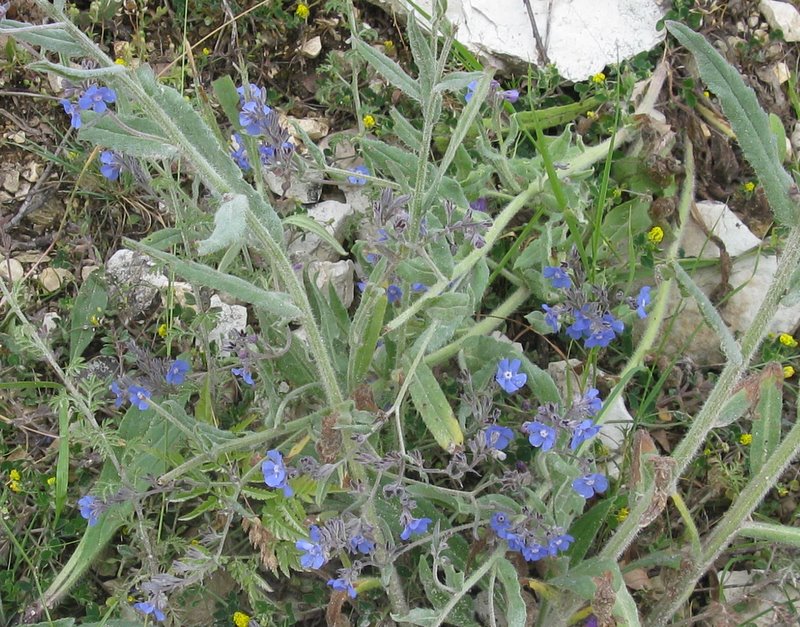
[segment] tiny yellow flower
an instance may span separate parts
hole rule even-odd
[[[703,94],[706,99],[710,99],[710,93],[708,90],[704,90]]]
[[[598,115],[596,111],[592,110],[588,111],[587,111],[586,115],[588,119],[593,120],[598,118]]]
[[[623,507],[619,509],[616,515],[616,519],[619,524],[625,521],[629,515],[629,508]]]
[[[606,79],[606,75],[602,72],[597,73],[591,77],[591,81],[596,84],[600,84],[604,83]]]
[[[157,334],[162,338],[166,337],[167,334],[169,329],[168,324],[164,323],[159,326],[157,330]]]
[[[90,316],[89,320],[90,324],[94,327],[99,327],[101,323],[101,319],[96,315],[94,314]]]
[[[753,438],[752,434],[748,433],[742,433],[739,438],[739,441],[741,445],[747,446],[751,444],[753,439]]]
[[[376,126],[376,122],[375,117],[370,114],[365,114],[362,120],[365,127],[368,130],[373,128]]]
[[[791,335],[786,333],[781,333],[778,338],[780,343],[790,348],[794,348],[798,346],[798,342]]]
[[[795,368],[790,365],[788,365],[783,367],[783,372],[784,378],[788,379],[794,376],[795,374]]]
[[[114,62],[116,65],[125,66],[127,65],[127,62],[122,58],[116,58]]]
[[[754,182],[750,181],[748,182],[743,184],[743,188],[746,193],[751,193],[755,190],[756,186]]]
[[[309,7],[305,3],[300,3],[297,7],[295,12],[296,16],[301,19],[305,20],[309,17],[310,13]]]
[[[212,51],[210,48],[204,47],[201,52],[203,56],[208,56],[210,55]]]
[[[711,448],[709,447],[705,447],[703,451],[704,456],[710,456],[712,452]]]
[[[657,245],[662,241],[664,236],[664,232],[662,228],[658,226],[654,226],[648,231],[647,236],[648,241],[652,244]]]
[[[248,627],[250,620],[250,616],[242,612],[236,611],[232,618],[233,622],[236,627]]]
[[[55,485],[56,481],[56,477],[52,476],[47,479],[47,485],[51,487]]]
[[[19,481],[21,480],[21,476],[18,470],[14,469],[12,469],[9,473],[9,479],[12,481]]]
[[[383,43],[384,49],[388,52],[394,49],[394,44],[392,40],[385,40]]]
[[[788,495],[789,491],[788,488],[783,485],[778,484],[776,487],[777,492],[780,497],[784,497]]]

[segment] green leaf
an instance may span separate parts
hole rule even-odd
[[[351,325],[349,335],[349,357],[347,378],[348,390],[352,392],[362,383],[368,371],[373,359],[378,339],[379,339],[388,302],[385,291],[372,281],[368,281]],[[371,275],[382,272],[385,267],[385,260],[383,258]]]
[[[119,114],[116,118],[108,115],[94,116],[91,125],[83,125],[78,133],[79,139],[131,156],[152,159],[171,159],[178,155],[178,149],[163,138],[163,131],[149,119],[135,116]],[[125,128],[118,123],[117,118],[126,126],[143,135],[133,135]],[[90,112],[84,112],[84,116],[92,116]]]
[[[394,106],[390,111],[390,115],[393,121],[393,132],[409,149],[416,153],[419,152],[422,142],[422,133],[411,124]]]
[[[673,21],[666,21],[667,28],[695,57],[701,77],[719,100],[745,156],[752,166],[761,183],[778,222],[785,225],[796,225],[800,220],[800,208],[790,195],[791,190],[796,188],[791,178],[782,166],[775,136],[770,127],[768,116],[760,107],[754,91],[746,85],[741,76],[702,36],[684,25]]]
[[[28,29],[32,25],[28,23],[8,19],[2,21],[2,28],[0,28],[0,35],[8,35],[15,39],[37,46],[43,49],[62,54],[68,57],[81,57],[86,55],[86,50],[75,42],[69,34],[62,28],[51,25],[45,30],[39,30],[22,32],[18,29]]]
[[[500,581],[505,589],[506,608],[506,620],[508,625],[525,625],[527,613],[526,606],[521,593],[521,588],[516,569],[507,559],[502,558],[497,561],[496,566],[497,577]]]
[[[572,563],[578,563],[584,558],[610,512],[616,505],[617,499],[607,498],[599,501],[589,510],[572,523],[569,529],[570,534],[576,539],[567,552]]]
[[[222,202],[216,212],[214,218],[215,227],[211,235],[206,239],[199,242],[197,247],[199,255],[207,255],[219,251],[235,244],[239,244],[246,238],[246,214],[249,205],[247,197],[241,194],[227,194],[222,197]]]
[[[778,154],[781,164],[786,161],[787,154],[786,141],[787,139],[786,132],[780,117],[775,114],[770,112],[768,116],[770,127],[776,140]]]
[[[93,323],[93,317],[98,320],[102,317],[108,302],[108,295],[105,283],[100,272],[92,272],[82,284],[74,301],[70,321],[70,344],[69,359],[71,363],[81,355],[94,338],[97,325]]]
[[[423,100],[421,96],[419,82],[413,79],[407,74],[403,70],[399,65],[383,53],[376,50],[370,45],[360,39],[354,38],[354,47],[366,62],[370,65],[391,84],[402,91],[414,100],[421,103]]]
[[[446,451],[451,452],[458,446],[463,444],[464,438],[459,424],[448,401],[432,371],[424,362],[420,361],[412,376],[412,380],[409,389],[413,403],[436,442]],[[406,360],[406,370],[408,371],[410,360]]]
[[[453,92],[465,89],[471,82],[480,80],[484,74],[481,72],[453,72],[443,76],[435,86],[434,90],[438,92],[448,91]]]
[[[444,607],[450,600],[451,594],[438,586],[434,579],[432,569],[428,563],[425,555],[421,555],[418,564],[418,574],[420,583],[432,605],[438,610]],[[447,623],[464,627],[481,627],[474,619],[473,601],[471,597],[465,595],[448,614]],[[448,579],[447,584],[457,588],[463,586],[463,573],[458,572],[462,581],[459,583],[452,580],[453,572]]]
[[[225,75],[218,78],[212,82],[212,89],[217,101],[222,108],[229,122],[234,129],[239,129],[239,114],[240,98],[233,80],[229,75]]]
[[[759,384],[759,397],[755,408],[752,429],[753,438],[750,449],[750,470],[753,475],[759,472],[766,462],[774,453],[780,443],[783,390],[783,373],[781,365],[773,362],[768,365],[763,372]]]
[[[191,261],[185,261],[174,255],[156,249],[131,240],[126,239],[125,243],[128,247],[146,254],[167,264],[179,275],[187,279],[208,287],[220,290],[240,300],[265,310],[282,319],[289,320],[294,320],[303,316],[301,310],[292,303],[288,294],[264,290],[238,277],[222,273],[208,266]]]
[[[115,65],[91,69],[75,68],[66,66],[48,61],[37,61],[28,65],[29,69],[42,73],[52,72],[53,73],[75,81],[96,81],[99,79],[109,79],[116,75],[126,72],[126,69],[120,65]]]
[[[423,99],[428,97],[433,88],[437,64],[430,46],[425,36],[420,27],[414,12],[412,10],[408,16],[406,30],[412,54],[419,73],[418,83]]]
[[[714,428],[726,427],[739,419],[751,406],[751,401],[747,388],[742,388],[726,401],[715,421]]]
[[[330,246],[341,256],[346,256],[348,253],[326,228],[318,222],[306,214],[294,214],[284,218],[283,221],[284,226],[294,226],[317,235],[326,243]]]

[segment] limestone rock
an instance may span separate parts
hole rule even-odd
[[[785,42],[800,42],[800,12],[791,3],[775,0],[761,0],[759,7],[761,12],[764,16],[772,29],[780,29],[783,33]]]

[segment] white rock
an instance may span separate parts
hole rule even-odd
[[[663,17],[666,3],[655,0],[531,0],[530,4],[548,57],[564,77],[571,80],[583,80],[606,67],[650,49],[663,40],[664,31],[656,31],[656,24]],[[520,0],[452,0],[448,3],[446,15],[457,28],[457,40],[490,65],[508,63],[516,66],[541,65],[531,23],[524,3]],[[407,13],[409,4],[402,0],[373,0],[385,7]],[[433,13],[433,0],[420,0],[418,6],[429,15]]]
[[[324,227],[338,242],[342,242],[354,212],[350,205],[333,200],[328,200],[315,205],[308,210],[308,216]],[[295,261],[306,263],[314,259],[324,261],[338,261],[339,255],[327,245],[318,235],[305,231],[303,236],[293,241],[289,247],[290,254]]]
[[[44,289],[49,292],[54,292],[60,289],[69,281],[74,279],[72,273],[65,269],[48,267],[43,270],[38,276],[38,280]]]
[[[209,341],[212,342],[216,341],[220,350],[220,355],[226,355],[230,353],[222,348],[229,338],[231,331],[242,332],[246,329],[247,323],[247,310],[244,306],[238,305],[230,305],[226,303],[217,295],[212,295],[210,299],[210,308],[221,310],[215,327],[209,334]]]
[[[324,261],[315,261],[309,264],[308,268],[309,276],[313,277],[317,286],[321,290],[323,297],[327,296],[328,286],[332,284],[335,291],[345,308],[349,308],[353,301],[354,295],[354,264],[350,259],[336,262]]]
[[[159,289],[166,287],[169,283],[168,278],[160,272],[154,270],[156,264],[148,256],[126,249],[122,249],[115,252],[106,264],[106,270],[116,286],[127,297],[127,301],[131,308],[130,314],[135,316],[144,311],[152,304],[158,293]]]
[[[58,328],[58,323],[62,320],[58,313],[52,312],[48,312],[44,314],[42,321],[42,328],[46,334],[50,334]]]
[[[773,30],[774,29],[780,29],[783,33],[785,42],[800,42],[800,13],[791,3],[774,0],[762,0],[759,6],[760,10]]]
[[[755,249],[762,243],[730,210],[723,202],[698,202],[684,230],[682,246],[686,256],[707,259],[719,258],[720,251],[707,237],[699,222],[711,233],[719,237],[732,259],[732,265],[729,283],[733,291],[728,298],[718,309],[723,319],[735,336],[748,330],[776,272],[778,260],[775,255],[758,253]],[[670,336],[664,347],[668,351],[685,355],[700,364],[716,363],[722,359],[719,339],[706,325],[694,299],[682,297],[678,289],[673,289],[667,311],[676,312],[677,320],[668,321]],[[776,333],[795,328],[800,322],[800,307],[780,306],[774,318],[768,325],[768,331]],[[707,295],[711,294],[720,284],[720,267],[715,266],[688,270],[698,287]],[[697,333],[697,326],[704,327]]]
[[[310,181],[305,181],[295,176],[292,177],[289,188],[284,190],[285,179],[268,170],[264,170],[264,178],[270,188],[275,194],[289,199],[293,199],[302,204],[311,204],[317,202],[321,194],[322,188],[321,183]]]
[[[320,36],[315,36],[302,45],[299,50],[300,54],[308,58],[316,58],[320,53],[322,49],[321,39]]]
[[[0,259],[0,277],[7,280],[10,279],[12,283],[20,280],[24,275],[24,269],[21,263],[16,259],[12,258],[10,259]]]
[[[2,187],[10,193],[15,194],[20,190],[20,172],[15,169],[4,171],[3,176],[3,180]]]
[[[785,620],[792,605],[800,601],[800,588],[789,579],[777,582],[775,574],[761,570],[743,571],[731,571],[725,570],[717,573],[725,603],[732,606],[736,605],[743,624],[751,625],[755,627],[772,627],[791,624]],[[764,583],[764,579],[771,579],[775,582]],[[744,606],[741,610],[740,605]]]
[[[330,126],[327,120],[320,118],[308,118],[298,119],[287,115],[285,125],[291,135],[298,141],[294,142],[300,144],[300,138],[295,135],[293,124],[296,124],[308,135],[309,139],[316,141],[325,137],[330,132]]]

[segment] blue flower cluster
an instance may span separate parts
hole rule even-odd
[[[134,609],[143,614],[151,616],[156,620],[160,622],[164,621],[166,617],[162,610],[155,604],[150,602],[138,602],[133,605]]]
[[[491,103],[496,104],[505,101],[511,103],[516,103],[519,98],[519,91],[515,89],[507,90],[500,90],[500,83],[493,79],[490,84],[489,94],[488,98]],[[467,92],[465,96],[465,101],[470,102],[473,97],[478,85],[478,80],[469,83],[467,87]]]
[[[490,526],[497,536],[507,542],[509,550],[520,553],[527,562],[534,562],[549,557],[555,557],[558,553],[566,551],[575,540],[573,536],[552,531],[531,530],[528,525],[530,517],[513,523],[510,516],[503,512],[495,512],[490,521]]]
[[[266,104],[266,90],[252,83],[246,88],[242,85],[237,89],[240,99],[239,124],[247,135],[261,138],[258,147],[259,159],[264,166],[271,166],[281,163],[285,164],[289,162],[296,147],[289,141],[289,134],[280,124],[278,114]],[[239,133],[233,133],[234,147],[230,155],[240,168],[246,171],[251,168],[244,140]]]
[[[266,459],[261,463],[261,468],[264,479],[266,485],[270,487],[283,490],[284,496],[288,498],[294,495],[294,491],[288,482],[290,472],[284,462],[282,455],[278,450],[272,449],[267,452]]]
[[[99,517],[105,510],[107,508],[105,503],[101,500],[91,495],[84,495],[78,502],[79,511],[81,516],[88,521],[88,526],[95,526],[98,522]]]
[[[114,406],[119,409],[128,400],[132,405],[143,411],[148,409],[152,392],[149,388],[139,385],[130,383],[125,376],[122,379],[112,382],[108,389],[115,395]],[[190,370],[189,363],[181,359],[176,359],[169,364],[164,375],[164,379],[168,385],[181,385],[185,380],[187,374]]]
[[[576,341],[583,340],[586,349],[606,347],[624,331],[624,323],[613,315],[607,298],[604,291],[586,284],[588,290],[579,289],[567,271],[568,265],[544,267],[543,277],[548,280],[553,288],[564,292],[564,301],[554,305],[543,304],[542,308],[545,313],[545,321],[555,334],[566,321],[571,321],[566,328],[566,335]],[[628,304],[641,319],[647,316],[646,308],[651,302],[650,287],[645,285],[634,299],[628,299]],[[586,291],[592,293],[594,300],[587,298]]]
[[[114,181],[118,180],[123,166],[121,155],[114,151],[104,151],[100,153],[100,171],[103,176],[109,180]]]
[[[108,105],[116,102],[117,95],[113,89],[106,87],[101,87],[95,84],[90,84],[78,97],[77,102],[73,102],[66,98],[60,100],[60,103],[64,109],[65,113],[70,116],[70,123],[72,128],[79,129],[82,125],[82,112],[91,110],[98,114],[104,114],[108,109]]]

